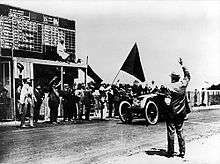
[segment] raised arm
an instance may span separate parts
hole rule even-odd
[[[191,78],[190,74],[188,70],[183,64],[182,58],[179,58],[179,64],[181,65],[184,75],[184,77],[182,81],[183,85],[186,85],[187,86]]]

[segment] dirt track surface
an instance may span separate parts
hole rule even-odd
[[[21,129],[15,126],[7,127],[0,127],[0,162],[5,163],[101,163],[104,161],[117,157],[130,156],[137,153],[153,149],[163,149],[165,152],[166,146],[166,132],[165,123],[161,122],[153,126],[146,126],[144,120],[135,120],[132,125],[121,124],[120,120],[116,119],[109,120],[95,120],[73,124],[74,123],[64,123],[56,125],[42,124],[37,124],[35,128],[31,128]],[[187,142],[193,141],[220,133],[220,110],[211,110],[207,111],[194,112],[189,116],[189,120],[185,124],[185,133]]]

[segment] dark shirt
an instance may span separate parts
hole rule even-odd
[[[84,93],[83,102],[86,107],[90,107],[94,102],[94,98],[91,91],[89,90],[85,90]]]
[[[54,90],[56,89],[52,88],[51,88],[48,97],[49,95],[49,101],[48,99],[49,105],[51,104],[55,105],[59,105],[60,101],[58,92]]]
[[[34,93],[35,97],[37,101],[37,103],[42,103],[43,93],[40,91],[36,89],[35,88]]]
[[[180,81],[173,83],[170,85],[169,90],[171,94],[171,101],[170,106],[171,108],[169,112],[170,116],[175,117],[177,115],[182,115],[184,117],[186,114],[186,100],[187,102],[186,95],[186,89],[190,80],[190,74],[188,70],[184,67],[182,67],[184,75],[184,78]]]

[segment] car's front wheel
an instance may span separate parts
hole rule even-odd
[[[122,101],[119,106],[119,114],[120,120],[124,123],[131,123],[132,121],[132,114],[130,110],[131,105],[130,104],[130,103],[126,101]]]
[[[146,123],[151,125],[155,125],[158,121],[159,117],[159,111],[157,105],[156,106],[155,102],[151,101],[148,101],[145,108],[145,113]]]

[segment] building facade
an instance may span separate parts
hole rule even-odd
[[[48,83],[54,76],[58,76],[61,81],[61,90],[64,83],[73,83],[75,78],[78,76],[78,68],[86,69],[86,64],[76,62],[75,41],[76,30],[75,29],[75,21],[39,13],[32,11],[1,4],[0,5],[0,88],[0,120],[7,119],[16,119],[17,110],[16,105],[17,98],[16,94],[20,79],[31,78],[33,87],[40,84],[41,86],[48,85]],[[64,40],[66,51],[70,56],[68,58],[68,62],[64,61],[57,53],[57,46],[60,40]]]

